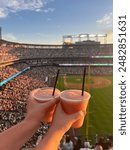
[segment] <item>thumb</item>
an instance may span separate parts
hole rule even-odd
[[[60,99],[55,99],[51,100],[43,104],[44,105],[48,105],[46,106],[50,107],[54,105],[59,103]]]
[[[84,118],[84,116],[85,116],[83,111],[79,111],[75,113],[70,115],[69,116],[73,122],[74,122],[80,119],[80,118]]]

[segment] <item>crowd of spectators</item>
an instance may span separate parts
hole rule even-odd
[[[111,136],[100,136],[96,137],[94,141],[91,143],[87,138],[79,137],[72,136],[65,134],[63,137],[59,146],[59,150],[112,150],[113,148],[113,137]]]
[[[0,132],[1,132],[7,129],[16,124],[22,120],[23,120],[26,114],[26,101],[28,97],[30,91],[37,88],[46,86],[43,84],[45,83],[40,80],[31,78],[31,77],[25,75],[21,75],[19,76],[8,83],[0,89]],[[36,133],[24,146],[25,147],[32,147],[35,145],[39,135],[41,135],[43,136],[46,132],[48,128],[48,125],[44,124],[43,123]],[[5,79],[18,72],[19,71],[11,67],[7,66],[8,67],[1,68],[0,73],[0,81],[2,81]]]
[[[11,60],[19,58],[19,59],[32,58],[37,58],[35,57],[42,58],[58,58],[65,57],[63,58],[74,57],[81,57],[81,58],[85,56],[87,57],[92,56],[112,56],[113,53],[112,46],[111,44],[108,44],[104,45],[82,45],[78,46],[78,45],[75,46],[71,49],[66,47],[56,48],[58,47],[52,48],[25,48],[21,47],[15,48],[15,47],[13,48],[8,46],[8,49],[3,46],[0,47],[0,56],[2,57],[2,61]],[[4,56],[1,56],[2,55]]]
[[[13,47],[9,46],[6,48],[5,46],[1,46],[0,49],[0,63],[3,62],[14,60],[24,59],[29,58],[29,59],[36,58],[42,58],[40,61],[40,59],[35,61],[33,60],[27,60],[27,62],[30,66],[31,65],[34,63],[34,65],[43,65],[47,63],[54,63],[61,64],[65,63],[78,64],[82,64],[80,63],[87,64],[112,64],[112,58],[93,58],[90,56],[112,56],[113,53],[112,44],[100,44],[98,45],[76,45],[72,48],[71,49],[68,47],[56,47],[58,46],[47,48],[25,48],[21,46],[22,47]],[[100,75],[105,74],[109,75],[112,74],[112,67],[108,67],[107,69],[104,69],[104,67],[93,67],[92,70],[91,74],[94,75]],[[42,76],[47,76],[49,72],[49,74],[51,77],[54,71],[55,73],[55,67],[47,67],[47,70],[45,66],[44,68],[36,68],[31,72],[40,72],[40,70],[41,70],[43,74],[40,75]],[[62,75],[63,74],[81,74],[82,70],[82,68],[75,68],[70,67],[68,68],[61,68]],[[17,65],[13,65],[17,68],[22,68],[18,66],[23,66],[23,63],[22,65],[15,64]],[[26,66],[25,63],[24,66]],[[42,77],[43,80],[44,77]]]
[[[17,59],[17,56],[10,54],[10,50],[11,50],[10,46],[6,47],[4,46],[0,46],[0,63],[6,62],[7,61],[11,61]]]

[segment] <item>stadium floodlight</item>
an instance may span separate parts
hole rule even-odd
[[[97,34],[98,37],[106,37],[108,35],[106,34]]]
[[[90,34],[89,37],[96,37],[96,34]]]
[[[79,36],[82,38],[89,36],[89,34],[80,34]]]
[[[72,38],[78,38],[80,36],[78,35],[72,35]]]

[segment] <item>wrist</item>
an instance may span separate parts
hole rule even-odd
[[[53,150],[51,149],[56,150],[57,150],[61,140],[64,134],[64,132],[63,132],[53,125],[53,126],[50,127],[44,138],[41,143],[40,143],[36,149],[36,150],[40,150],[44,148],[44,150],[49,150],[47,149],[51,150],[49,149]]]
[[[57,136],[62,137],[66,132],[67,131],[63,128],[59,128],[58,126],[52,124],[49,129],[51,133],[52,131],[53,134],[57,134]]]
[[[30,123],[28,124],[32,123],[30,124],[40,125],[41,122],[40,119],[32,117],[33,116],[27,115],[24,120],[25,123]]]
[[[50,137],[53,138],[55,145],[57,145],[58,146],[62,138],[65,133],[61,130],[52,126],[51,126],[48,131],[47,133],[47,137],[48,135],[50,140]],[[55,140],[54,141],[54,139],[55,139]]]

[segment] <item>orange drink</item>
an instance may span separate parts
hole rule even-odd
[[[64,111],[68,114],[76,113],[77,112],[81,110],[86,112],[86,109],[90,98],[90,94],[88,92],[84,91],[83,97],[82,94],[81,96],[82,92],[81,90],[66,90],[62,92],[61,91],[60,98],[62,107]],[[78,128],[82,126],[84,118],[81,118],[71,126],[74,128]]]
[[[60,91],[57,89],[55,89],[55,93],[54,96],[52,95],[53,91],[54,88],[52,87],[46,87],[44,88],[39,88],[32,91],[32,95],[35,100],[40,103],[45,103],[51,100],[58,99],[60,95]],[[53,106],[47,110],[47,111],[44,118],[43,119],[44,122],[51,122],[52,120],[53,115],[56,105]]]

